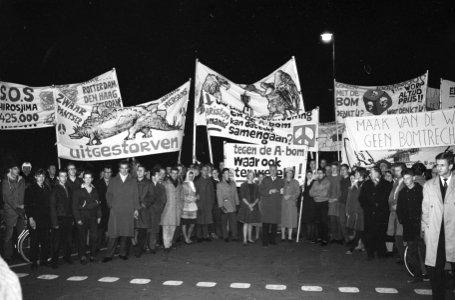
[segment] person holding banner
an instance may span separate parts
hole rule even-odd
[[[268,247],[269,244],[276,245],[276,241],[277,225],[281,223],[281,204],[284,185],[283,179],[277,177],[277,166],[273,165],[269,166],[270,176],[265,177],[259,187],[259,191],[261,196],[262,218],[263,227],[262,238],[263,247]]]
[[[318,225],[318,236],[317,240],[322,246],[326,246],[328,243],[328,206],[330,185],[330,181],[326,177],[326,169],[322,167],[317,170],[317,180],[313,184],[310,190],[309,195],[314,198],[315,206],[315,220]]]
[[[426,182],[423,188],[422,217],[421,228],[424,238],[426,246],[426,252],[425,263],[429,268],[433,299],[445,299],[446,289],[445,266],[446,262],[450,262],[452,270],[455,270],[455,176],[453,176],[454,158],[452,153],[448,152],[444,152],[436,155],[436,164],[438,172],[438,176]]]
[[[238,241],[237,220],[236,213],[237,207],[240,203],[235,182],[230,179],[230,170],[226,168],[222,170],[222,181],[217,184],[217,195],[218,205],[222,212],[221,219],[222,217],[222,230],[223,238],[225,242],[229,242],[228,227],[229,223],[229,230],[232,236],[232,241]]]
[[[247,177],[247,181],[242,184],[240,188],[240,197],[241,199],[239,212],[238,217],[239,222],[243,223],[243,245],[246,246],[248,242],[250,243],[254,243],[254,240],[252,238],[252,223],[257,223],[261,222],[261,218],[258,205],[259,201],[259,187],[254,181],[255,176],[253,171],[248,171]]]
[[[294,168],[287,168],[285,171],[285,176],[283,191],[283,195],[281,209],[281,240],[285,242],[285,232],[287,228],[288,232],[288,242],[292,242],[292,238],[293,228],[297,228],[298,220],[297,201],[299,200],[300,192],[300,188],[299,183],[294,177]]]

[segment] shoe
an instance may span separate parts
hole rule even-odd
[[[152,254],[156,254],[156,249],[150,249],[150,253]]]
[[[423,282],[423,278],[419,277],[414,277],[416,278],[413,278],[407,281],[408,284],[413,284]]]
[[[97,258],[92,256],[90,256],[89,259],[90,262],[96,262],[97,260]]]
[[[104,257],[102,261],[102,263],[106,263],[112,261],[112,258],[110,257]]]
[[[254,244],[256,242],[253,240],[248,240],[248,243],[250,243]]]
[[[83,265],[87,264],[87,257],[86,256],[82,256],[80,260],[81,264]]]
[[[247,246],[247,242],[243,242],[243,244],[242,242],[243,246]]]
[[[292,241],[293,243],[293,239],[288,239],[287,241],[291,243]]]
[[[120,258],[123,260],[128,260],[128,257],[126,256],[119,255],[119,259]]]
[[[347,250],[345,254],[350,255],[352,254],[352,251],[351,250]]]
[[[35,270],[39,267],[38,266],[37,262],[33,262],[31,265],[31,270]]]
[[[283,243],[286,239],[285,238],[281,238],[281,240]]]
[[[137,253],[135,256],[136,258],[140,258],[142,254],[141,253]]]
[[[63,259],[66,263],[71,264],[73,264],[74,263],[71,257],[63,257]]]
[[[229,238],[225,238],[224,240],[227,244],[229,242]]]
[[[324,247],[328,245],[328,242],[323,240],[320,242],[320,244],[323,248]]]

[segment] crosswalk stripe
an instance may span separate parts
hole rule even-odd
[[[152,280],[148,279],[144,279],[138,278],[137,279],[133,279],[129,282],[132,284],[147,284]]]
[[[416,294],[423,295],[432,295],[432,290],[430,289],[416,289],[414,290]]]
[[[198,287],[212,287],[216,286],[216,282],[199,282],[195,285]]]
[[[359,293],[359,289],[356,287],[339,287],[338,290],[343,293]]]
[[[119,278],[117,277],[105,277],[101,278],[97,281],[102,282],[115,282],[119,280]]]
[[[249,283],[232,283],[230,286],[231,288],[246,289],[250,288],[251,284]]]
[[[169,280],[171,281],[167,281],[163,282],[163,285],[172,286],[179,286],[183,284],[183,281],[175,281]]]
[[[16,273],[16,274],[18,278],[22,278],[27,276],[30,274],[26,273]]]
[[[39,279],[47,280],[51,280],[55,279],[59,277],[58,275],[48,274],[44,274],[37,277]]]
[[[375,288],[376,292],[380,293],[393,294],[397,294],[398,292],[398,290],[394,288]]]
[[[67,278],[67,281],[82,281],[88,278],[88,276],[74,276]]]
[[[286,285],[271,284],[267,284],[265,288],[271,290],[286,290]]]
[[[315,292],[319,292],[323,291],[323,288],[319,286],[302,286],[301,289],[302,291]]]

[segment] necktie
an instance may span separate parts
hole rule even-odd
[[[443,187],[444,191],[443,195],[444,193],[444,199],[447,191],[448,186],[447,183],[447,181],[449,179],[446,178],[443,179],[444,181]]]

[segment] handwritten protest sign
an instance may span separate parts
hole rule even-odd
[[[320,152],[325,152],[340,151],[342,147],[342,133],[344,132],[345,128],[344,124],[337,124],[334,122],[330,123],[320,123],[319,126],[318,144],[318,148]]]
[[[455,108],[455,82],[441,79],[440,94],[441,92],[441,109],[448,109]]]
[[[427,111],[436,110],[440,109],[440,89],[430,88],[432,87],[427,87],[426,100],[426,109]]]
[[[233,170],[237,186],[246,181],[246,178],[249,171],[253,171],[256,175],[262,173],[269,176],[269,168],[271,164],[277,166],[278,172],[278,176],[284,176],[284,170],[287,168],[294,168],[294,177],[300,184],[304,184],[308,151],[307,147],[296,147],[288,145],[258,145],[229,143],[224,143],[225,166]]]
[[[57,124],[56,128],[58,151],[59,157],[72,160],[104,160],[179,151],[182,144],[190,84],[188,82],[160,99],[135,106],[121,108],[83,104],[71,101],[66,95],[56,89],[55,96],[57,106]]]
[[[228,106],[221,104],[214,103],[206,107],[207,129],[210,136],[214,136],[228,138],[244,142],[264,145],[275,144],[283,144],[297,146],[308,146],[310,151],[318,151],[317,147],[317,143],[319,116],[319,110],[317,109],[284,119],[270,119],[253,117],[248,114]]]
[[[305,111],[295,59],[292,59],[271,74],[257,82],[252,84],[237,84],[227,79],[219,73],[198,62],[196,66],[195,95],[195,121],[197,125],[206,125],[206,106],[213,102],[222,103],[255,117],[278,117],[296,115]]]
[[[444,147],[455,145],[455,109],[449,110],[440,110],[420,113],[397,115],[373,116],[369,117],[351,118],[346,118],[346,129],[348,137],[355,151],[364,150],[407,149],[410,148],[435,147]]]
[[[428,73],[410,80],[392,85],[376,86],[371,86],[367,87],[335,82],[335,98],[336,118],[339,123],[343,123],[347,117],[362,117],[362,116],[395,114],[414,113],[425,111],[426,91],[427,87]]]

